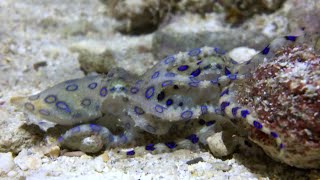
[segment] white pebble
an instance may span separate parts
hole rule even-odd
[[[13,153],[9,152],[7,153],[0,153],[0,174],[4,173],[8,173],[14,166],[14,164],[12,154]]]

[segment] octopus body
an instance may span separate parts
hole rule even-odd
[[[116,147],[132,142],[142,131],[157,135],[185,136],[181,140],[163,143],[146,145],[143,151],[154,152],[161,152],[178,148],[192,147],[199,142],[206,144],[206,138],[213,133],[212,126],[216,120],[225,121],[232,121],[235,125],[248,131],[251,139],[259,145],[272,157],[293,166],[319,168],[319,137],[320,133],[319,96],[320,92],[319,73],[319,57],[314,38],[286,36],[275,40],[249,61],[239,64],[228,56],[220,49],[211,47],[198,48],[166,57],[141,76],[135,76],[121,69],[116,69],[105,75],[88,76],[81,79],[68,80],[32,96],[12,99],[13,103],[21,105],[29,115],[30,123],[37,124],[41,129],[45,130],[58,124],[73,127],[62,135],[57,141],[70,149],[79,149],[85,152],[97,152],[103,148]],[[290,97],[291,104],[297,98],[306,102],[303,107],[299,106],[298,113],[284,97]],[[305,152],[311,157],[304,161],[297,156],[297,152]],[[307,71],[299,76],[294,74],[300,67]],[[136,154],[138,150],[125,151],[128,156]],[[291,142],[299,142],[299,138],[304,139],[304,144],[294,145]],[[115,127],[121,127],[120,133],[114,133]],[[278,102],[280,91],[285,92],[282,97]],[[291,73],[293,78],[286,78],[286,73]],[[298,124],[294,124],[290,121],[293,117]],[[292,133],[298,138],[291,138]],[[302,130],[295,134],[296,129]],[[289,123],[290,127],[284,128]],[[285,87],[291,87],[287,91]],[[309,112],[301,114],[305,110]],[[280,115],[278,109],[282,110]],[[308,131],[303,130],[308,127]]]

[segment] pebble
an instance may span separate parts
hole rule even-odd
[[[221,157],[226,156],[230,154],[234,151],[235,147],[234,143],[229,143],[224,142],[223,133],[224,132],[220,132],[213,134],[214,135],[208,137],[207,140],[208,145],[213,155],[217,157]]]
[[[12,154],[13,153],[10,152],[6,153],[0,153],[0,174],[6,173],[10,172],[10,171],[14,166],[14,164]]]
[[[28,150],[24,149],[18,154],[18,156],[14,158],[14,162],[20,169],[24,171],[28,170],[32,170],[37,169],[42,165],[42,161],[41,159],[42,155],[39,153],[30,153]]]
[[[60,147],[58,146],[54,146],[50,147],[51,148],[45,150],[44,154],[47,156],[51,157],[52,158],[57,158],[60,154]]]

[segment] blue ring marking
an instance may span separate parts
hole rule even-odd
[[[165,144],[169,149],[173,149],[178,145],[174,142],[166,142]]]
[[[189,86],[194,87],[198,87],[199,86],[199,82],[189,82],[189,84],[188,82]]]
[[[71,113],[71,111],[66,103],[62,101],[58,101],[57,103],[56,101],[56,106],[58,109],[66,111],[67,113]]]
[[[130,123],[126,123],[124,126],[125,129],[129,130],[131,128],[131,124]]]
[[[113,93],[116,89],[117,88],[114,87],[110,88],[110,92]]]
[[[148,88],[147,89],[145,92],[145,96],[148,100],[149,99],[154,95],[154,90],[155,90],[153,86],[152,86]]]
[[[242,118],[246,118],[247,115],[251,113],[247,110],[242,110],[241,113]]]
[[[143,109],[137,106],[135,106],[134,109],[134,111],[137,115],[141,115],[145,113]]]
[[[202,62],[203,61],[199,61],[198,60],[197,65],[200,65]]]
[[[120,91],[122,91],[126,92],[128,90],[126,88],[122,86],[121,88],[120,86]]]
[[[236,107],[232,108],[232,114],[235,118],[237,115],[237,111],[241,108],[239,107]]]
[[[216,68],[221,70],[222,68],[221,64],[216,64]]]
[[[228,79],[232,80],[236,80],[237,78],[237,74],[231,74],[227,76],[230,78]]]
[[[284,148],[284,144],[282,142],[279,146],[280,149],[283,149]]]
[[[186,119],[191,119],[193,114],[194,113],[190,110],[187,110],[181,113],[181,118]]]
[[[205,66],[204,65],[203,69],[206,70],[211,68],[213,66],[210,64]]]
[[[196,77],[200,75],[201,71],[201,69],[199,68],[197,69],[191,73],[191,76]]]
[[[28,102],[24,104],[24,107],[30,111],[34,111],[35,108],[33,104]]]
[[[173,84],[173,81],[171,80],[167,80],[163,82],[162,83],[162,87],[164,87],[169,86]]]
[[[171,72],[167,72],[165,75],[165,77],[175,77],[177,75],[175,73]]]
[[[219,77],[210,81],[213,85],[219,85]]]
[[[262,124],[257,121],[253,121],[253,123],[254,127],[258,129],[262,129],[263,125],[262,127]]]
[[[139,92],[139,88],[135,87],[132,87],[130,90],[131,93],[134,94],[138,93]]]
[[[107,72],[107,77],[111,78],[114,77],[115,72],[114,74],[114,72],[111,73],[110,71],[108,74]]]
[[[221,109],[217,109],[219,108],[215,109],[215,113],[218,114],[222,114],[222,113]]]
[[[135,155],[135,151],[133,150],[129,151],[127,151],[126,154],[127,156],[131,156]]]
[[[135,84],[138,86],[144,81],[142,80],[137,80]]]
[[[68,91],[76,91],[78,89],[78,85],[74,84],[71,84],[67,86],[66,89]]]
[[[71,129],[69,130],[73,133],[77,133],[80,132],[80,126],[76,126]]]
[[[296,41],[297,36],[284,36],[286,40],[293,41],[293,42]]]
[[[158,71],[154,72],[154,73],[151,77],[151,79],[154,79],[159,77],[160,72]]]
[[[108,138],[109,143],[114,142],[114,137],[111,133],[110,135],[109,133]]]
[[[61,144],[64,139],[63,136],[59,136],[57,140],[58,140],[59,144],[60,142]]]
[[[199,48],[193,48],[195,49],[191,49],[188,53],[189,56],[194,57],[192,56],[197,56],[201,53],[201,49]]]
[[[44,99],[45,103],[46,103],[50,104],[56,102],[57,98],[55,95],[49,95]]]
[[[72,115],[72,118],[81,118],[82,117],[81,113],[76,113]]]
[[[171,99],[169,99],[166,101],[166,105],[169,106],[173,104],[173,100]]]
[[[149,144],[145,146],[145,150],[150,151],[154,151],[155,149],[154,144]]]
[[[185,138],[189,140],[194,144],[198,143],[199,139],[196,134],[192,134],[188,136]]]
[[[231,72],[226,66],[225,68],[225,75],[227,76],[231,74]]]
[[[164,92],[165,91],[161,91],[157,96],[157,100],[160,101],[164,100],[164,99],[166,96]]]
[[[100,90],[100,95],[101,97],[105,97],[106,96],[108,92],[107,87],[102,87]]]
[[[41,115],[48,116],[50,115],[50,112],[48,110],[44,109],[40,109],[39,112]]]
[[[200,80],[199,80],[195,77],[190,76],[189,78],[191,81],[192,82],[200,82]]]
[[[228,88],[224,90],[220,95],[220,97],[225,96],[223,95],[229,94],[229,89]]]
[[[121,138],[122,143],[127,143],[128,141],[128,137],[123,133],[119,135],[120,140]]]
[[[148,125],[144,128],[146,128],[147,132],[154,133],[156,132],[156,129],[150,125]]]
[[[273,132],[271,132],[270,135],[274,138],[278,138],[279,137],[277,133]]]
[[[164,63],[167,64],[175,62],[175,57],[173,56],[169,56],[164,59]]]
[[[221,111],[225,111],[225,108],[230,105],[230,102],[225,101],[220,104]]]
[[[94,132],[100,132],[102,128],[101,126],[94,124],[89,124],[90,129]]]
[[[178,67],[177,70],[180,71],[185,71],[190,67],[187,65],[182,65]]]
[[[202,105],[201,107],[201,111],[202,115],[209,113],[208,112],[208,107],[206,105]]]
[[[238,62],[231,58],[230,59],[231,63],[236,65],[239,64]]]
[[[89,87],[87,88],[94,89],[96,88],[98,84],[95,82],[91,83],[87,86]]]
[[[154,108],[156,112],[160,113],[164,113],[163,112],[166,108],[162,106],[157,104]]]
[[[226,53],[223,49],[215,47],[214,50],[217,54],[222,55],[224,55]]]
[[[216,121],[213,120],[211,121],[206,122],[206,126],[210,126],[214,124]]]
[[[198,123],[201,125],[205,125],[206,121],[203,119],[199,119]]]
[[[267,55],[268,54],[270,49],[269,45],[265,47],[261,52],[263,55]]]
[[[32,101],[37,100],[40,96],[40,94],[38,94],[34,95],[30,96],[29,95],[28,100]]]
[[[82,100],[81,103],[82,106],[86,107],[91,105],[91,100],[87,98],[86,98]]]

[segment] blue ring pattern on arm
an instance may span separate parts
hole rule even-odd
[[[145,92],[145,96],[148,100],[149,99],[154,95],[154,90],[155,90],[153,86],[152,86],[148,88],[147,89]]]

